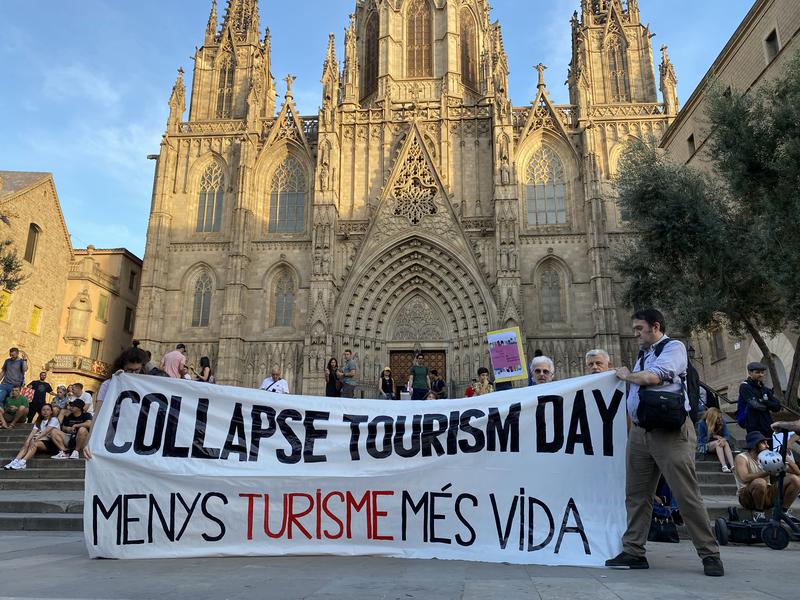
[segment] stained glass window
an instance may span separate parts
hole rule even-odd
[[[196,232],[219,232],[221,226],[224,188],[224,175],[219,164],[215,162],[208,166],[201,176],[196,225]]]
[[[305,231],[305,205],[307,184],[305,171],[294,157],[290,156],[278,167],[273,177],[271,189],[269,231],[271,233],[299,233]]]
[[[431,77],[433,73],[432,62],[432,11],[428,0],[412,0],[407,13],[407,76],[418,78]]]
[[[295,294],[294,283],[289,273],[282,273],[277,281],[275,291],[275,313],[274,326],[279,327],[287,327],[292,325],[293,310]]]
[[[211,300],[213,283],[208,274],[204,274],[197,279],[195,284],[194,295],[194,301],[192,317],[192,327],[204,327],[208,326],[210,319]]]
[[[561,277],[556,269],[549,267],[541,271],[540,282],[540,294],[543,323],[558,323],[563,322]]]
[[[566,185],[563,165],[555,153],[548,148],[542,147],[533,156],[527,170],[527,182],[526,186],[528,221],[529,226],[544,225],[566,224]]]

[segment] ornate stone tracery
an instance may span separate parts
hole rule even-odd
[[[418,139],[416,135],[412,140],[400,171],[394,183],[392,192],[395,202],[394,215],[406,217],[411,225],[416,225],[426,216],[436,214],[438,210],[435,201],[438,191],[438,185],[435,177],[428,164]]]
[[[444,337],[440,319],[431,305],[420,296],[416,296],[405,304],[396,315],[394,319],[395,327],[392,341],[420,341],[432,339],[440,339]]]

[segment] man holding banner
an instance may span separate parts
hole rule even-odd
[[[724,576],[717,543],[712,532],[699,490],[694,461],[696,435],[692,420],[686,418],[690,409],[683,382],[688,362],[686,348],[679,340],[672,340],[665,335],[664,316],[654,308],[637,311],[632,317],[633,332],[641,348],[634,373],[623,367],[617,371],[618,378],[630,384],[626,407],[633,424],[628,438],[626,473],[626,494],[627,528],[622,540],[623,552],[604,563],[611,568],[648,569],[649,565],[645,553],[645,545],[651,520],[652,500],[661,473],[677,500],[692,540],[702,561],[706,576]],[[662,409],[666,406],[670,407],[666,415]]]

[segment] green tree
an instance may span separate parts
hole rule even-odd
[[[12,245],[10,239],[0,240],[0,290],[14,291],[18,286],[24,282],[25,278],[22,267],[22,262]],[[10,223],[9,217],[5,214],[0,213],[0,227],[8,227]]]
[[[709,124],[711,128],[708,156],[714,169],[713,175],[670,162],[658,151],[644,145],[633,145],[623,157],[618,182],[619,202],[638,234],[618,254],[617,267],[626,280],[623,300],[631,306],[660,305],[670,316],[674,327],[691,332],[724,326],[736,337],[749,332],[764,355],[774,382],[780,381],[763,334],[775,334],[798,325],[800,314],[800,109],[800,57],[795,59],[781,78],[750,95],[714,89],[709,96]],[[797,407],[797,389],[800,382],[800,343],[795,351],[786,401]],[[779,385],[774,391],[784,399]]]

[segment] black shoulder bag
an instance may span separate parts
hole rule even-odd
[[[667,430],[680,430],[684,423],[687,415],[685,408],[685,385],[681,376],[682,385],[680,392],[670,392],[650,390],[645,387],[639,387],[639,405],[637,411],[638,425],[649,431],[658,429]],[[665,340],[654,347],[655,356],[658,357],[663,349],[670,340]],[[640,371],[644,369],[644,351],[640,351],[638,360]]]

